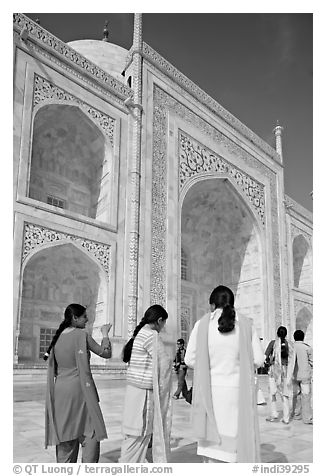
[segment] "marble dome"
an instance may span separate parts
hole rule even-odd
[[[121,73],[125,67],[128,50],[118,45],[101,40],[93,40],[88,39],[84,40],[77,40],[66,43],[79,53],[94,63],[106,72],[123,82],[125,81]]]

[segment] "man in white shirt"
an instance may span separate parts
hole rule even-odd
[[[294,346],[296,355],[296,359],[293,376],[293,415],[294,419],[302,419],[304,424],[312,424],[313,422],[311,403],[311,396],[313,360],[313,351],[311,347],[303,341],[304,339],[304,332],[301,330],[296,330],[293,335],[295,342]]]

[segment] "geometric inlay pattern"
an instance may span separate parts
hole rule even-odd
[[[54,230],[41,226],[29,223],[25,223],[24,230],[24,234],[23,255],[22,260],[24,261],[31,251],[42,245],[57,242],[70,240],[75,243],[77,243],[97,260],[105,272],[108,278],[110,277],[110,245],[97,242],[66,233]]]
[[[179,131],[179,189],[181,190],[190,178],[196,175],[208,172],[216,172],[225,174],[229,176],[243,192],[255,210],[263,225],[265,221],[265,210],[264,187],[263,185],[215,153],[206,148],[192,138]]]
[[[84,110],[103,131],[109,138],[111,144],[113,147],[114,126],[115,120],[107,115],[99,111],[93,107],[80,100],[71,94],[60,88],[52,84],[47,80],[35,74],[34,83],[33,106],[38,104],[45,100],[53,99],[63,101],[75,102],[77,104]]]

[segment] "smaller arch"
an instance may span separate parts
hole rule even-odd
[[[57,240],[53,242],[49,242],[37,245],[36,247],[27,254],[22,264],[22,269],[21,275],[23,275],[27,264],[31,260],[34,255],[38,254],[39,251],[54,247],[63,246],[68,244],[72,245],[82,252],[85,256],[96,264],[99,268],[100,273],[101,273],[103,278],[109,283],[109,277],[101,264],[98,259],[85,249],[81,244],[76,241],[69,239],[60,239],[62,240]]]
[[[109,123],[96,111],[89,111],[78,104],[70,102],[53,100],[38,104],[34,110],[30,154],[30,164],[28,188],[27,192],[29,197],[38,201],[95,219],[107,220],[107,204],[111,191],[111,181],[107,178],[113,165],[113,150],[108,136],[103,125]]]
[[[84,248],[69,240],[63,240],[55,243],[48,243],[39,246],[30,253],[25,260],[21,275],[21,286],[22,292],[20,297],[18,327],[18,345],[17,350],[19,358],[37,361],[42,358],[43,347],[49,345],[50,334],[54,332],[62,318],[63,309],[70,302],[79,302],[88,307],[90,317],[89,324],[89,330],[98,332],[101,324],[106,320],[107,312],[106,306],[98,313],[96,306],[99,301],[108,303],[107,294],[109,290],[106,274],[103,270],[98,260],[90,255]],[[36,279],[36,293],[30,292],[24,294],[24,286]],[[26,334],[26,324],[33,326],[33,332],[30,336]],[[46,341],[41,346],[41,340]],[[50,251],[56,249],[55,253]]]
[[[73,108],[79,111],[93,126],[97,128],[99,133],[103,135],[104,140],[109,141],[109,138],[102,128],[99,123],[90,112],[90,110],[87,110],[87,104],[72,99],[68,100],[68,99],[64,100],[49,98],[45,98],[39,103],[34,106],[33,111],[32,120],[34,124],[34,122],[36,117],[42,109],[51,107],[52,106],[60,106]]]
[[[312,314],[310,310],[305,306],[298,311],[296,318],[296,330],[302,330],[305,334],[312,321]]]
[[[294,287],[304,289],[308,291],[312,291],[312,254],[310,245],[305,237],[301,234],[294,237],[292,245],[293,263],[293,283]]]

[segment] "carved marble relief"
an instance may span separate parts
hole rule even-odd
[[[200,174],[205,174],[205,172],[216,172],[228,175],[245,195],[263,224],[265,223],[265,209],[264,186],[253,178],[236,167],[220,156],[205,147],[181,131],[179,131],[179,189],[181,190],[191,177]]]
[[[154,85],[153,142],[153,154],[152,177],[153,184],[152,197],[152,248],[151,252],[152,260],[151,293],[151,302],[166,303],[166,250],[167,236],[166,232],[167,210],[167,149],[168,111],[172,111],[177,116],[197,129],[203,137],[207,136],[212,140],[226,147],[229,153],[236,156],[238,160],[242,161],[249,167],[258,171],[262,175],[266,177],[270,185],[270,194],[268,198],[270,204],[271,216],[270,233],[272,244],[274,297],[276,326],[281,324],[282,320],[283,307],[281,301],[280,264],[279,247],[280,243],[279,232],[278,203],[276,173],[207,122],[179,102],[156,85]]]
[[[70,234],[54,230],[41,226],[29,223],[25,223],[24,232],[23,253],[22,260],[25,261],[28,255],[35,249],[43,245],[64,242],[70,241],[76,243],[84,249],[84,250],[95,258],[103,269],[108,278],[110,278],[110,245],[93,241]]]
[[[151,302],[159,303],[164,306],[166,297],[166,225],[167,203],[167,193],[166,189],[167,171],[166,155],[167,143],[167,131],[166,127],[167,115],[166,109],[158,104],[154,102],[153,147],[153,167],[152,190],[152,266],[151,289]]]
[[[92,118],[95,123],[101,128],[106,136],[108,136],[111,145],[113,148],[114,138],[114,132],[115,120],[109,116],[101,112],[62,89],[52,84],[47,80],[36,74],[34,75],[34,83],[33,106],[47,100],[53,100],[66,101],[70,103],[73,102],[80,106],[85,113]]]

